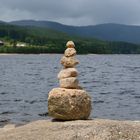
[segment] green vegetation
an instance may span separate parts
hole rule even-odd
[[[29,46],[31,47],[16,47],[18,48],[10,47],[0,47],[0,53],[21,53],[28,54],[35,53],[33,54],[46,53],[54,53],[55,52],[54,48],[40,47],[33,47]],[[59,53],[64,53],[62,51],[58,50],[56,50],[58,54]]]
[[[77,52],[83,54],[89,53],[102,54],[140,54],[140,45],[136,45],[131,43],[119,42],[113,42],[97,40],[98,39],[83,38],[75,36],[71,36],[65,33],[50,29],[38,27],[34,27],[30,26],[24,27],[6,24],[1,23],[3,24],[0,24],[0,40],[2,40],[5,42],[5,46],[0,46],[0,53],[50,53],[63,53],[65,49],[65,43],[69,40],[73,40],[75,43]],[[26,43],[26,46],[22,47],[18,47],[15,45],[19,42],[24,43]]]

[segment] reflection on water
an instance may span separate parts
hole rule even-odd
[[[53,88],[58,86],[58,81],[56,77],[61,68],[59,62],[62,55],[52,54],[43,54],[41,55],[6,55],[0,56],[0,125],[11,123],[24,124],[24,123],[39,119],[44,119],[48,118],[47,107],[47,100],[48,92]],[[140,120],[140,59],[140,55],[81,55],[77,56],[80,61],[80,65],[76,66],[80,73],[79,76],[80,84],[88,91],[92,98],[93,104],[93,109],[91,117],[105,118],[112,119],[121,119]]]

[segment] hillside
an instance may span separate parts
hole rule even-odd
[[[48,21],[44,21],[26,20],[22,20],[20,21],[16,21],[10,22],[11,24],[23,26],[29,26],[27,25],[33,26],[49,28],[60,31],[64,32],[71,35],[76,35],[84,37],[96,38],[98,39],[110,41],[121,41],[133,43],[140,44],[140,26],[132,26],[128,25],[114,24],[110,23],[108,24],[104,24],[89,26],[69,26],[65,25],[55,22]]]
[[[88,53],[107,54],[120,54],[120,53],[124,54],[128,54],[135,53],[135,54],[140,53],[140,46],[131,43],[121,42],[113,42],[98,40],[97,39],[80,37],[72,35],[67,35],[69,34],[47,27],[36,27],[32,25],[24,26],[20,26],[1,22],[0,25],[0,40],[4,40],[4,42],[10,42],[6,44],[13,44],[11,45],[5,45],[4,47],[0,47],[0,52],[9,53],[63,53],[65,49],[65,44],[68,40],[72,40],[75,42],[77,51],[79,53]],[[23,42],[27,44],[27,47],[24,47],[16,48],[16,43],[19,42]]]

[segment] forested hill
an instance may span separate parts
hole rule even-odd
[[[60,31],[64,32],[71,35],[76,35],[84,37],[90,37],[99,39],[103,40],[114,41],[120,41],[129,42],[131,43],[140,44],[140,26],[135,26],[125,25],[109,23],[110,24],[103,24],[87,26],[69,26],[65,25],[55,22],[48,21],[44,21],[26,20],[22,20],[20,21],[16,21],[10,22],[11,24],[23,26],[27,25],[41,27],[49,28]]]
[[[80,37],[71,35],[69,35],[66,33],[53,29],[44,27],[26,26],[20,26],[8,24],[9,23],[0,22],[0,40],[3,40],[4,42],[8,42],[10,43],[6,43],[4,47],[0,46],[0,52],[8,53],[63,53],[65,49],[65,44],[68,40],[72,40],[75,42],[78,53],[87,53],[106,54],[119,54],[123,54],[140,53],[140,46],[131,43],[121,42],[116,42],[102,41],[97,39]],[[15,45],[18,42],[22,42],[27,44],[27,46],[23,48],[16,48]],[[7,44],[14,44],[9,46]]]

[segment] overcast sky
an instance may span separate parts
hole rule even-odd
[[[64,24],[73,25],[91,25],[105,23],[116,23],[127,24],[140,25],[140,0],[0,0],[0,20],[9,21],[25,19],[47,20],[49,20],[59,22]]]

